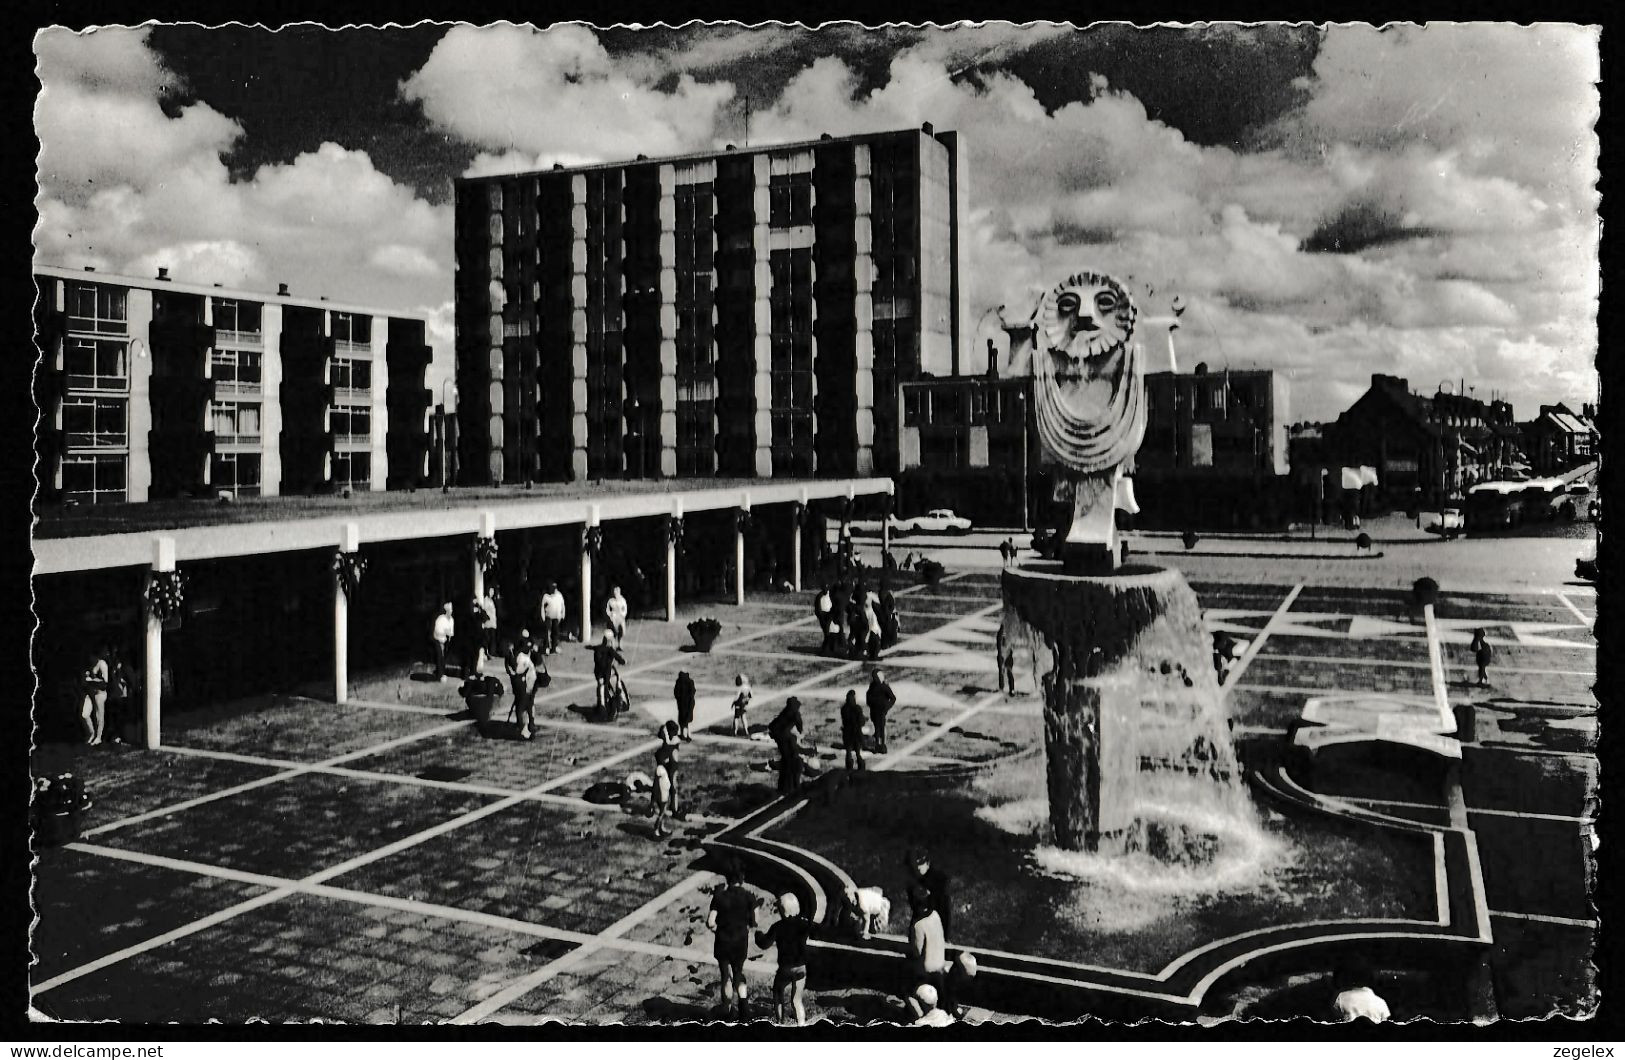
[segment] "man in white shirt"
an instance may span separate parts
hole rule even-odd
[[[446,680],[445,664],[449,645],[455,634],[455,623],[453,618],[454,606],[449,602],[443,605],[442,612],[434,619],[432,636],[435,667],[435,676],[440,683]]]
[[[566,615],[565,599],[556,582],[549,584],[548,591],[541,597],[541,607],[542,650],[548,654],[556,654],[558,650],[559,635]]]
[[[605,613],[608,625],[615,638],[616,647],[623,645],[628,611],[627,600],[622,596],[620,587],[616,586],[611,588],[611,593],[605,605]]]

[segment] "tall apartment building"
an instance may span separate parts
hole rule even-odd
[[[456,187],[456,378],[459,394],[459,452],[463,483],[662,477],[889,474],[898,470],[898,385],[922,375],[955,373],[962,334],[958,224],[964,188],[957,135],[914,130],[461,180]]]
[[[36,266],[35,326],[42,357],[35,374],[35,396],[41,413],[36,438],[43,501],[130,502],[224,492],[240,496],[309,493],[334,489],[375,490],[417,485],[427,473],[429,395],[424,376],[431,357],[423,319],[389,315],[375,309],[292,296],[284,284],[276,295],[173,281],[162,268],[154,279]]]

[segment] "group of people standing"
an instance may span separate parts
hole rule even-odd
[[[706,922],[715,935],[713,952],[719,968],[721,1004],[727,1019],[747,1018],[747,988],[743,970],[752,938],[760,949],[776,949],[777,966],[772,987],[777,1021],[806,1025],[805,996],[808,973],[808,945],[815,927],[794,892],[781,893],[776,900],[778,919],[765,930],[757,930],[757,897],[745,886],[742,868],[735,862],[726,866],[724,883],[714,891]],[[948,1026],[964,1013],[968,986],[978,971],[974,955],[963,951],[949,959],[946,945],[953,909],[948,875],[931,863],[929,851],[916,848],[907,858],[909,906],[909,969],[916,986],[905,1002],[909,1022],[916,1026]]]
[[[111,732],[111,742],[120,742],[136,728],[136,703],[139,687],[139,678],[123,650],[117,646],[108,644],[87,652],[84,669],[78,680],[78,702],[77,717],[81,734],[88,745],[101,745]]]
[[[815,598],[814,609],[823,637],[820,652],[830,656],[877,660],[881,651],[896,644],[901,633],[894,595],[888,589],[872,590],[861,577],[854,582],[823,586]]]

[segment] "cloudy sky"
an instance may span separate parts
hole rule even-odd
[[[177,278],[324,295],[429,315],[439,371],[451,355],[452,182],[457,176],[713,148],[919,125],[958,130],[969,153],[968,282],[971,321],[1081,267],[1132,276],[1144,313],[1183,296],[1180,366],[1276,367],[1293,379],[1293,419],[1331,419],[1364,390],[1373,371],[1404,375],[1422,392],[1454,379],[1509,396],[1524,419],[1542,402],[1596,400],[1598,43],[1595,30],[1571,26],[1241,27],[1148,30],[993,24],[947,30],[698,27],[678,30],[434,26],[408,30],[106,29],[86,34],[46,29],[36,39],[40,139],[37,262],[148,274],[165,264]]]

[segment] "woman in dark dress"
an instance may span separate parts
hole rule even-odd
[[[696,685],[687,671],[679,671],[674,688],[674,694],[677,710],[677,722],[680,740],[691,741],[689,730],[694,718],[696,695]]]

